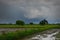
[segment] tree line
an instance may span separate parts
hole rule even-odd
[[[49,22],[45,19],[44,19],[38,23],[41,25],[49,24],[47,23]],[[17,20],[16,23],[18,25],[25,25],[25,22],[21,20]],[[28,24],[32,25],[35,23],[31,22]]]

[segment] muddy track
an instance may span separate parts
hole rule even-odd
[[[44,34],[51,34],[58,31],[59,33],[60,31],[60,29],[51,29],[49,30],[48,30],[41,32],[30,35],[22,39],[18,39],[21,40],[26,40],[30,38],[40,34],[40,35]],[[44,36],[45,35],[43,35],[43,36]],[[55,36],[56,36],[56,35],[55,34]]]

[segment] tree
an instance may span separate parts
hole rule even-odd
[[[16,23],[18,25],[24,25],[25,24],[24,21],[20,20],[17,20]]]
[[[48,24],[48,21],[44,19],[45,20],[40,21],[40,23],[39,24],[43,25]]]
[[[33,25],[33,22],[30,22],[31,25]]]

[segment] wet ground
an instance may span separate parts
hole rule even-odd
[[[21,40],[57,40],[56,38],[59,38],[59,40],[60,40],[60,33],[60,29],[52,29],[48,30],[34,34],[28,36]],[[0,28],[0,33],[2,33],[2,31],[9,32],[13,31],[14,32],[18,30],[25,30],[34,29],[32,28]],[[54,35],[53,36],[53,34],[54,34]],[[42,37],[42,38],[41,39],[41,37]],[[37,39],[34,39],[35,38]],[[54,39],[52,39],[52,38],[53,38]]]
[[[35,34],[27,37],[21,40],[58,40],[57,36],[56,35],[60,33],[60,29],[51,29],[49,30],[48,30]],[[60,40],[60,39],[59,38],[59,40]]]

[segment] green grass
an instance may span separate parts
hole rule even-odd
[[[48,29],[42,29],[44,28],[40,29],[41,28],[37,29],[38,30],[34,29],[26,30],[14,32],[10,32],[4,35],[2,35],[4,34],[0,35],[0,40],[16,40],[21,39],[29,35],[31,35],[38,32],[41,32]]]
[[[20,31],[16,31],[16,32],[9,32],[5,34],[0,35],[0,40],[18,40],[18,39],[21,39],[29,35],[35,34],[34,33],[41,32],[49,29],[56,29],[56,28],[59,28],[60,29],[59,25],[44,25],[43,27],[42,25],[23,25],[23,26],[20,26],[20,25],[0,25],[0,28],[32,28],[27,30],[20,30]],[[32,29],[33,28],[33,29]]]
[[[0,25],[0,28],[36,28],[47,27],[57,26],[59,25]]]

